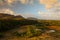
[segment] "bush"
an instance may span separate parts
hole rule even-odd
[[[0,33],[0,38],[2,38],[4,36],[3,33]]]
[[[23,37],[26,35],[26,32],[20,33],[16,31],[16,32],[13,33],[14,36]]]
[[[42,31],[38,30],[35,29],[38,29],[34,26],[28,26],[26,35],[28,36],[26,37],[31,37],[38,36],[42,34]]]

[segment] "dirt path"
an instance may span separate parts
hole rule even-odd
[[[49,29],[53,29],[59,31],[60,31],[60,26],[48,26]]]

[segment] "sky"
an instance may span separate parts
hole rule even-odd
[[[21,15],[26,18],[29,17],[34,17],[40,19],[54,20],[60,20],[60,0],[0,0],[0,13],[5,13],[13,15]]]

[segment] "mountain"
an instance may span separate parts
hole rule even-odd
[[[0,14],[0,18],[6,17],[9,16],[7,17],[11,16],[10,17],[14,15],[7,14],[1,13]]]
[[[26,18],[29,20],[37,20],[37,18],[31,17]]]
[[[21,20],[26,19],[24,17],[20,15],[17,15],[12,17],[14,20],[20,20],[23,19]]]
[[[6,20],[15,19],[13,20],[18,20],[25,19],[20,15],[18,15],[16,16],[8,14],[0,13],[0,18],[2,21],[2,19]]]

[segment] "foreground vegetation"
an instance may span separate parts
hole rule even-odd
[[[29,20],[31,19],[27,20],[29,19],[20,18],[20,16],[16,17],[16,18],[13,16],[9,15],[10,16],[5,19],[4,18],[6,17],[0,18],[0,40],[60,40],[60,21],[58,20]],[[10,19],[8,19],[9,17]],[[5,15],[4,14],[4,16],[5,16]],[[10,17],[11,17],[12,18],[10,18]],[[18,19],[18,17],[19,17],[19,18]]]

